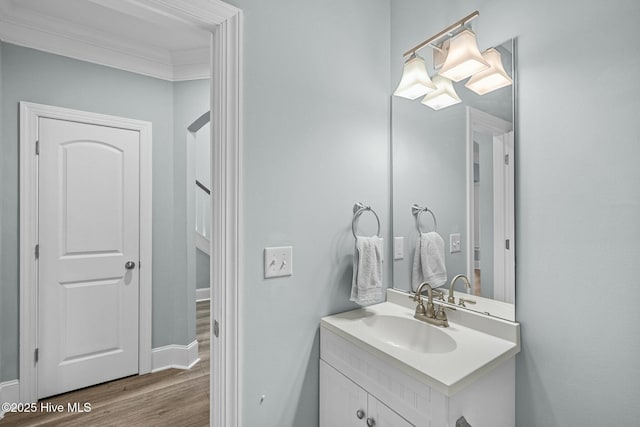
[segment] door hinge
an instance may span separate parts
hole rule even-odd
[[[35,143],[35,154],[39,156],[40,146],[39,140],[36,140]]]
[[[504,157],[504,159],[505,165],[509,165],[509,160],[510,162],[509,155],[510,154],[506,154]]]
[[[214,335],[216,338],[219,337],[219,324],[217,320],[214,320],[213,327],[213,331]]]
[[[35,348],[34,353],[34,361],[36,364],[39,360],[39,348]]]
[[[506,247],[506,250],[509,250],[510,248],[510,239],[507,239],[505,243]]]
[[[39,259],[39,245],[38,243],[35,247],[35,258],[38,259]]]

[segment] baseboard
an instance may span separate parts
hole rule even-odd
[[[210,288],[199,288],[201,289],[196,289],[196,301],[210,300]]]
[[[0,383],[0,403],[19,403],[19,380],[12,380],[10,381]],[[0,419],[4,418],[4,412],[0,407]]]
[[[181,369],[189,369],[195,365],[200,360],[198,356],[198,344],[197,340],[195,340],[188,345],[169,345],[152,349],[152,372],[155,372],[170,368]]]

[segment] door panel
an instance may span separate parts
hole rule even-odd
[[[40,155],[39,160],[39,242],[40,246],[38,302],[39,306],[38,333],[39,359],[38,366],[38,398],[44,397],[134,374],[138,372],[139,228],[139,132],[130,130],[54,119],[39,118]],[[126,261],[136,262],[134,269],[125,269]]]
[[[374,398],[373,396],[369,395],[368,398],[368,416],[374,421],[373,425],[376,427],[413,427],[413,425],[399,415],[381,402]]]
[[[320,359],[320,406],[319,423],[320,427],[362,427],[366,426],[365,421],[367,409],[367,393],[361,388],[328,364]],[[360,418],[358,415],[358,410],[362,411]]]
[[[60,191],[62,214],[62,241],[61,256],[114,253],[123,254],[123,216],[124,209],[123,186],[124,152],[112,146],[95,142],[74,141],[60,145],[63,165],[61,169],[63,182]],[[105,216],[109,221],[101,221],[99,228],[92,219]],[[99,171],[92,170],[97,165],[101,166]],[[106,181],[111,185],[102,185]]]

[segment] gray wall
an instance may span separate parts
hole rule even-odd
[[[178,268],[176,272],[178,281],[181,285],[175,287],[177,301],[175,303],[182,307],[178,312],[186,316],[180,324],[187,328],[179,332],[179,337],[188,337],[189,341],[183,344],[187,344],[195,339],[195,298],[197,276],[188,265],[197,265],[196,251],[193,239],[193,229],[189,233],[187,225],[188,219],[194,215],[194,209],[188,209],[187,196],[187,191],[195,189],[192,182],[189,186],[186,181],[187,175],[187,128],[204,113],[210,110],[210,80],[200,80],[177,82],[173,84],[173,109],[174,145],[173,150],[175,170],[173,191],[174,195],[174,210],[175,238],[173,246]],[[189,225],[193,226],[193,221],[189,221]]]
[[[2,364],[0,368],[0,380],[12,380],[18,377],[18,212],[18,151],[18,101],[28,101],[133,118],[153,122],[153,347],[171,344],[187,344],[195,338],[195,314],[193,288],[189,295],[185,287],[184,266],[179,265],[183,248],[175,243],[184,241],[186,229],[178,228],[180,223],[179,194],[185,188],[175,178],[185,176],[185,167],[178,144],[174,144],[174,120],[180,117],[181,102],[176,106],[174,115],[174,84],[169,82],[3,43],[2,48],[3,119],[2,140],[2,226],[2,270],[0,323],[2,327]],[[177,102],[181,99],[181,88],[177,85],[175,95]],[[207,84],[205,100],[209,97]]]
[[[482,13],[475,24],[481,46],[488,46],[517,35],[519,76],[516,148],[516,252],[517,256],[516,317],[522,326],[522,352],[517,358],[517,425],[521,427],[604,426],[636,426],[640,417],[640,370],[639,311],[640,289],[636,283],[640,274],[640,184],[640,83],[633,77],[640,75],[640,27],[635,22],[640,14],[640,3],[634,0],[618,0],[611,2],[481,0],[472,5],[462,0],[392,0],[392,15],[407,8],[424,19],[420,23],[425,38],[477,8]],[[402,58],[392,56],[392,70],[400,62]],[[391,25],[404,25],[394,18]]]
[[[414,203],[432,210],[437,220],[438,232],[445,241],[445,258],[448,279],[466,272],[466,253],[468,242],[466,227],[466,174],[465,170],[466,136],[466,108],[462,103],[436,112],[420,103],[420,99],[414,101],[394,96],[393,101],[393,230],[394,236],[404,236],[405,250],[403,259],[393,261],[393,287],[400,289],[409,290],[412,282],[412,270],[418,230],[410,208]],[[453,233],[461,233],[461,252],[452,254],[449,250],[449,236]],[[392,66],[392,75],[399,74],[392,84],[397,86],[402,68],[402,57],[399,53],[391,58],[398,58]],[[421,222],[424,231],[433,231],[433,220],[428,213],[422,213]]]
[[[635,166],[640,154],[640,85],[632,78],[640,72],[640,29],[635,23],[640,7],[635,0],[609,2],[482,0],[472,6],[482,11],[476,25],[481,46],[494,45],[516,35],[519,43],[519,104],[517,149],[517,318],[522,324],[523,352],[517,357],[517,426],[636,425],[640,416],[638,384],[640,380],[637,301],[640,297],[636,282],[640,274],[638,241],[640,237],[640,169]],[[315,425],[317,410],[317,321],[321,314],[348,309],[350,203],[356,198],[384,205],[386,169],[382,122],[378,108],[387,92],[378,94],[371,73],[386,61],[383,47],[388,31],[380,2],[297,2],[236,0],[246,14],[245,55],[245,186],[243,312],[244,425]],[[469,2],[392,0],[392,23],[399,26],[395,9],[409,7],[420,18],[424,38],[472,11]],[[294,276],[287,279],[261,280],[263,246],[284,243],[294,245]],[[358,79],[344,78],[358,71],[364,75]],[[602,290],[611,289],[612,305]],[[362,28],[367,28],[367,41],[360,38]],[[394,56],[391,71],[401,67]],[[360,161],[366,159],[373,167],[365,168]]]
[[[354,241],[351,231],[352,207],[358,201],[371,204],[380,216],[384,231],[388,230],[389,50],[389,4],[387,0],[357,0],[293,1],[233,0],[245,13],[244,56],[244,91],[243,216],[241,313],[242,327],[242,402],[244,426],[314,426],[318,421],[319,320],[323,316],[357,307],[349,301]],[[263,247],[293,245],[293,277],[263,280]]]
[[[210,280],[210,256],[198,249],[195,249],[195,263],[196,289],[201,289],[210,288],[211,281]]]

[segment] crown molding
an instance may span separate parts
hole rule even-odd
[[[170,81],[178,81],[210,78],[210,50],[208,46],[179,50],[164,49],[121,35],[98,31],[76,22],[42,14],[35,11],[17,6],[15,2],[5,0],[0,2],[0,40],[5,42],[85,61],[128,71]],[[122,5],[121,11],[130,12],[134,7],[125,8],[123,6],[140,3],[132,0],[122,0],[115,3],[113,8]],[[161,9],[144,6],[144,11],[150,15],[157,13],[164,14]],[[103,0],[90,0],[95,3],[99,3]]]

